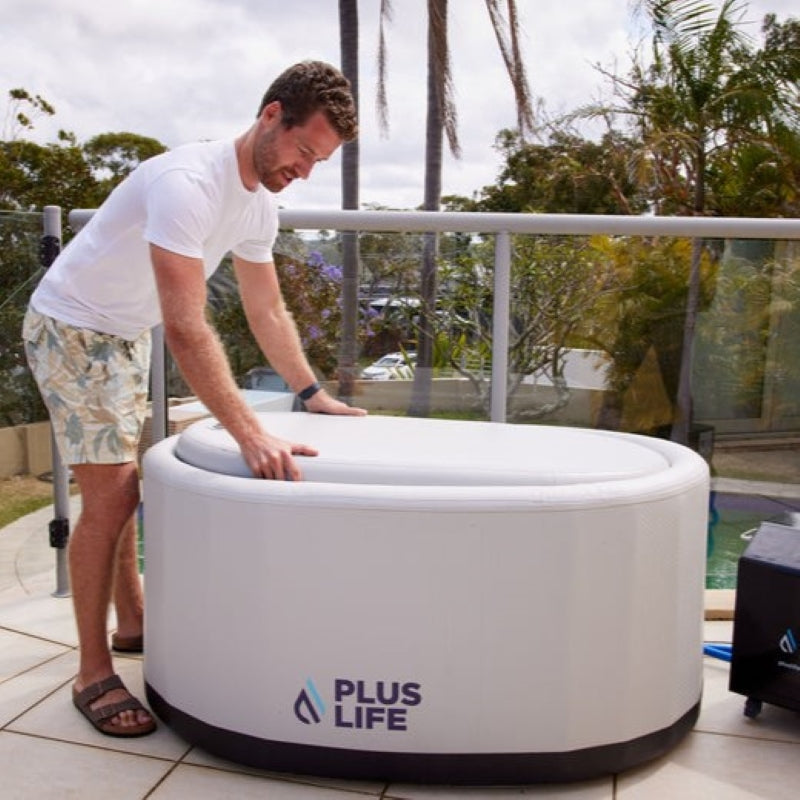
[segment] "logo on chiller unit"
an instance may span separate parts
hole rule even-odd
[[[781,651],[792,656],[798,652],[798,645],[795,637],[791,629],[787,629],[786,633],[781,638],[779,641],[779,646]]]
[[[354,680],[342,678],[335,678],[332,691],[333,703],[332,725],[337,728],[373,730],[404,731],[408,729],[408,710],[422,703],[421,685],[416,682]],[[294,715],[301,723],[309,725],[322,723],[327,711],[326,703],[313,680],[308,678],[294,701]]]

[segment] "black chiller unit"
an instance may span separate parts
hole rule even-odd
[[[757,717],[764,702],[800,712],[800,529],[797,515],[791,514],[775,522],[763,522],[739,560],[729,689],[747,697],[744,712],[747,717]]]

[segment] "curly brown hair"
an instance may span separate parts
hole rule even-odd
[[[338,69],[325,62],[308,60],[291,66],[278,76],[266,91],[258,110],[257,117],[261,115],[266,105],[274,101],[280,101],[282,109],[282,124],[287,129],[304,124],[315,112],[322,111],[338,136],[344,141],[351,141],[357,136],[357,122],[355,105],[350,89],[350,83]]]

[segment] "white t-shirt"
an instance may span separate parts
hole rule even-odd
[[[229,251],[249,261],[270,262],[278,225],[276,197],[260,185],[253,193],[245,188],[239,174],[234,141],[188,144],[143,162],[109,197],[53,263],[31,297],[33,309],[69,324],[132,340],[162,320],[149,251],[149,242],[184,256],[203,259],[207,279],[214,272]]]

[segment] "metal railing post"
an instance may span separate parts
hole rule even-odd
[[[507,411],[507,389],[510,306],[510,274],[511,252],[509,231],[496,233],[495,246],[494,294],[493,303],[493,318],[490,420],[494,422],[505,422]]]
[[[56,549],[56,587],[53,593],[54,597],[69,597],[71,593],[70,589],[67,552],[69,533],[70,502],[69,493],[69,469],[63,462],[51,427],[51,446],[54,506],[54,518],[49,525],[50,546]],[[57,206],[46,206],[43,210],[43,235],[40,254],[41,265],[48,269],[60,251],[62,240],[61,208]]]
[[[166,365],[166,351],[163,324],[158,324],[152,331],[151,357],[151,445],[163,440],[168,435],[168,415]]]

